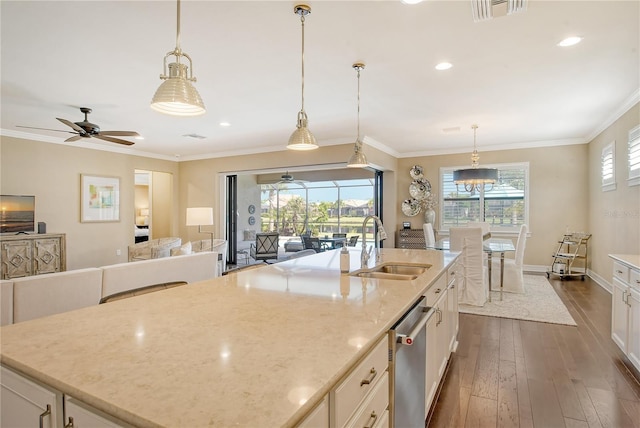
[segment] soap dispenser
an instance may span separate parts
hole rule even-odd
[[[340,271],[343,273],[348,273],[350,269],[350,255],[348,250],[346,246],[343,246],[341,251],[340,254]]]

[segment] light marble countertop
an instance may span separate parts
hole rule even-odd
[[[217,426],[262,427],[293,426],[340,380],[447,267],[458,253],[428,250],[382,249],[382,262],[397,261],[428,264],[432,267],[413,281],[366,279],[339,274],[339,250],[321,253],[185,286],[7,326],[1,328],[1,363],[129,423],[138,426]],[[351,271],[359,268],[360,247],[350,249]],[[369,266],[376,264],[373,255]]]
[[[610,257],[631,267],[635,269],[640,270],[640,255],[634,254],[609,254],[609,258]]]

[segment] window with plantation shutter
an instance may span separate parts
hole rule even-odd
[[[640,125],[639,125],[629,131],[628,154],[628,186],[640,185]]]
[[[615,177],[615,141],[602,148],[601,167],[602,189],[604,191],[610,191],[616,189]]]

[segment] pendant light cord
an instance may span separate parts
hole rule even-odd
[[[356,67],[357,71],[357,82],[358,80],[357,89],[357,137],[356,142],[360,143],[360,74],[361,68],[362,67],[358,66]]]
[[[302,53],[301,58],[301,78],[302,76],[301,83],[301,112],[304,112],[304,75],[305,77],[304,68],[304,43],[305,35],[304,31],[305,23],[305,16],[304,12],[300,12],[301,20],[301,26],[302,30],[301,34],[302,34],[301,42],[302,50],[301,48]]]

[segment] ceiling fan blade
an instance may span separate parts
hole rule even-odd
[[[106,141],[119,144],[128,145],[134,145],[135,143],[128,141],[116,138],[100,135],[95,135],[92,137],[97,138]]]
[[[68,126],[77,131],[82,135],[82,134],[86,133],[86,131],[74,123],[68,120],[60,118],[58,118],[56,119]]]
[[[140,134],[134,131],[101,131],[100,130],[99,135],[106,136],[123,136],[138,137],[141,135]]]
[[[16,127],[23,128],[31,129],[46,130],[60,132],[70,133],[74,133],[75,135],[75,132],[66,130],[61,130],[46,128],[34,127],[26,126],[16,125]]]
[[[75,136],[69,138],[64,141],[66,142],[73,142],[82,139],[83,137],[79,135],[75,135]]]

